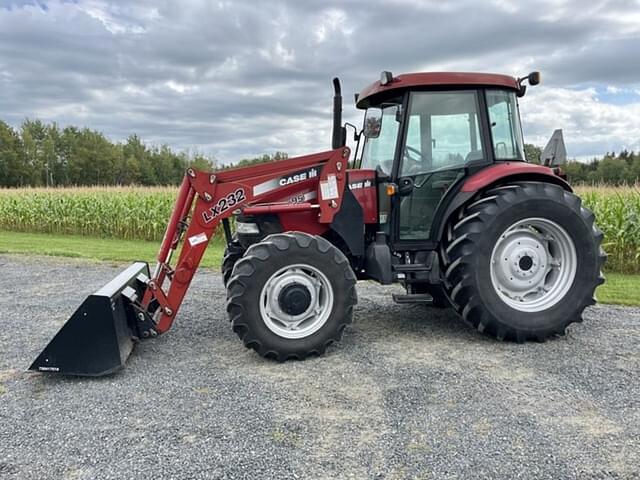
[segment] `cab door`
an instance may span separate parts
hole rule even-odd
[[[470,163],[481,163],[487,159],[480,133],[482,120],[478,91],[465,91],[433,92],[412,92],[409,98],[402,139],[399,150],[399,159],[394,177],[399,187],[399,194],[395,196],[393,206],[394,244],[410,245],[415,244],[424,248],[424,243],[429,241],[431,228],[438,204],[450,186],[463,176],[466,168]]]

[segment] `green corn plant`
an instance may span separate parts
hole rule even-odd
[[[82,188],[48,189],[0,189],[0,230],[40,233],[85,235],[94,237],[157,241],[161,240],[177,194],[176,187],[88,187]],[[591,186],[577,188],[577,192],[582,198],[585,205],[595,213],[597,224],[605,235],[603,247],[609,256],[606,270],[628,273],[640,273],[640,190],[639,186],[616,187]]]

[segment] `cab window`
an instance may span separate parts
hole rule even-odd
[[[363,150],[361,168],[366,169],[376,169],[378,166],[382,172],[386,174],[390,174],[392,169],[396,146],[399,127],[399,123],[397,120],[398,105],[394,104],[382,107],[382,118],[380,124],[380,132],[378,136],[374,138],[367,138]]]
[[[522,132],[519,119],[516,101],[515,92],[500,90],[487,90],[486,95],[495,158],[499,160],[524,160]]]
[[[460,92],[416,92],[412,94],[409,109],[406,140],[403,149],[401,176],[411,175],[458,167],[472,160],[482,160],[484,156],[478,121],[478,105],[476,92],[462,91]]]

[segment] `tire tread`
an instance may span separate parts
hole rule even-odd
[[[267,236],[262,242],[252,245],[241,259],[237,262],[227,287],[227,303],[226,307],[233,330],[242,341],[245,347],[253,349],[262,357],[271,358],[279,362],[283,362],[290,359],[304,360],[312,356],[322,356],[330,345],[340,340],[345,329],[352,320],[353,306],[357,303],[356,278],[345,255],[324,238],[300,232],[287,232]],[[324,341],[321,345],[312,347],[306,350],[293,352],[279,351],[265,345],[256,335],[245,318],[245,310],[243,306],[243,300],[251,285],[252,277],[262,264],[269,261],[273,256],[287,252],[294,244],[301,249],[309,249],[311,254],[325,256],[333,250],[330,257],[335,264],[342,267],[347,288],[346,297],[347,305],[341,317],[341,321],[331,334],[330,338]]]
[[[554,184],[537,182],[521,182],[494,188],[482,194],[467,206],[462,208],[460,214],[451,221],[447,230],[446,247],[441,249],[444,267],[445,287],[455,310],[460,314],[464,321],[482,333],[491,335],[500,340],[512,340],[520,343],[531,340],[540,342],[553,335],[564,335],[567,327],[572,323],[582,321],[582,312],[586,307],[595,303],[595,289],[605,281],[602,272],[594,278],[588,290],[580,295],[580,304],[577,315],[562,322],[554,328],[542,331],[518,329],[500,322],[484,307],[478,297],[472,275],[472,261],[477,249],[477,244],[491,219],[518,197],[525,196],[533,197],[542,195],[553,198],[561,199],[565,204],[578,213],[593,232],[594,240],[599,250],[598,267],[601,269],[606,260],[606,255],[600,246],[603,239],[603,233],[596,227],[594,214],[583,206],[579,197]]]

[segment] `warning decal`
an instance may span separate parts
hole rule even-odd
[[[208,239],[205,233],[199,233],[199,234],[189,237],[188,240],[191,246],[193,247],[202,243],[204,243],[208,241]]]
[[[327,181],[321,181],[320,184],[321,192],[321,196],[323,200],[329,200],[334,199],[339,197],[336,176],[334,175],[328,175]]]

